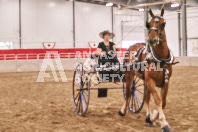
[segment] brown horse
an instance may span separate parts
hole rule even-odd
[[[132,69],[128,71],[125,72],[126,86],[126,100],[124,104],[118,113],[122,116],[126,115],[127,107],[128,106],[131,95],[131,88],[133,80],[135,75],[144,80],[146,85],[145,97],[145,101],[147,109],[146,116],[146,122],[152,124],[150,125],[154,124],[155,119],[156,121],[158,118],[163,132],[164,131],[167,132],[171,130],[171,128],[166,120],[164,113],[162,109],[165,108],[166,104],[166,99],[168,90],[169,82],[172,72],[171,53],[167,45],[166,36],[164,28],[166,23],[164,19],[163,18],[164,13],[164,9],[161,10],[161,15],[159,16],[154,16],[154,15],[151,9],[150,8],[149,12],[152,18],[149,22],[145,23],[148,30],[148,44],[146,45],[143,43],[139,43],[129,47],[128,52],[136,52],[136,56],[140,56],[139,62],[144,60],[148,63],[147,68],[151,67],[151,63],[155,63],[154,64],[156,67],[158,62],[160,66],[160,67],[166,70],[159,71],[151,70],[135,71]],[[153,96],[156,106],[157,111],[151,112],[149,104],[150,100],[150,95],[154,95]],[[130,63],[134,62],[134,54],[132,57],[130,54],[126,54],[127,59],[124,59],[124,63]],[[152,49],[152,54],[154,54],[153,59],[148,58],[148,49]],[[139,53],[139,49],[144,46],[144,47],[148,46],[150,48],[145,48],[146,52]],[[161,86],[161,96],[158,94],[155,86]]]

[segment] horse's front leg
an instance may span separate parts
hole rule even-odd
[[[164,109],[166,105],[166,100],[168,91],[169,83],[165,83],[162,89],[161,90],[162,104],[162,108]]]
[[[154,80],[150,79],[149,78],[146,83],[149,89],[149,90],[153,96],[157,109],[157,110],[159,113],[159,121],[161,125],[162,131],[164,132],[168,132],[172,129],[171,128],[166,120],[165,116],[162,109],[162,100],[158,94],[155,88],[155,84]]]
[[[134,77],[134,73],[131,71],[126,71],[125,73],[126,87],[126,92],[125,90],[126,94],[126,99],[123,106],[122,107],[119,111],[119,115],[124,116],[126,115],[127,108],[131,95],[131,88]]]
[[[146,87],[145,95],[145,99],[146,109],[146,120],[145,120],[147,124],[147,126],[155,126],[156,124],[155,125],[155,120],[157,120],[159,116],[159,115],[158,111],[154,110],[152,114],[151,112],[150,105],[150,96],[151,94],[149,90],[150,85],[149,84],[145,84],[149,86]]]
[[[150,93],[148,88],[146,88],[145,95],[146,111],[146,116],[149,116],[151,114],[150,105]]]

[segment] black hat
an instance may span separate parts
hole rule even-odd
[[[115,37],[115,35],[108,30],[106,30],[104,31],[99,33],[99,36],[103,39],[105,34],[110,34],[110,37],[111,39]]]

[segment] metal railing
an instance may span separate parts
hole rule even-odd
[[[80,55],[78,51],[78,53],[74,53],[70,52],[72,53],[60,53],[56,54],[42,53],[34,54],[36,53],[32,54],[0,54],[0,60],[24,60],[39,59],[46,59],[44,58],[53,59],[58,58],[65,59],[70,59],[68,58],[76,59],[74,58],[79,59],[88,58],[90,55],[95,54],[93,52],[88,54],[84,53],[80,53]],[[125,53],[125,51],[118,51],[117,53],[118,57],[123,57],[123,56]]]

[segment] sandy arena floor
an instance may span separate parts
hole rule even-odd
[[[91,91],[91,98],[88,112],[85,118],[77,115],[73,105],[72,90],[72,81],[73,71],[65,71],[69,82],[67,83],[60,82],[55,84],[53,77],[47,78],[45,83],[37,83],[36,80],[39,72],[19,73],[1,73],[0,78],[0,132],[40,132],[51,131],[55,132],[78,131],[121,131],[128,132],[126,131],[135,132],[160,132],[160,127],[158,121],[156,127],[146,127],[145,118],[145,106],[139,114],[135,114],[128,112],[126,117],[121,117],[118,115],[118,111],[123,104],[123,95],[122,90],[108,90],[108,98],[97,98],[97,91]],[[174,132],[198,132],[198,67],[174,67],[173,75],[170,84],[166,110],[164,110],[167,120],[172,127]],[[102,84],[106,86],[110,84]]]

